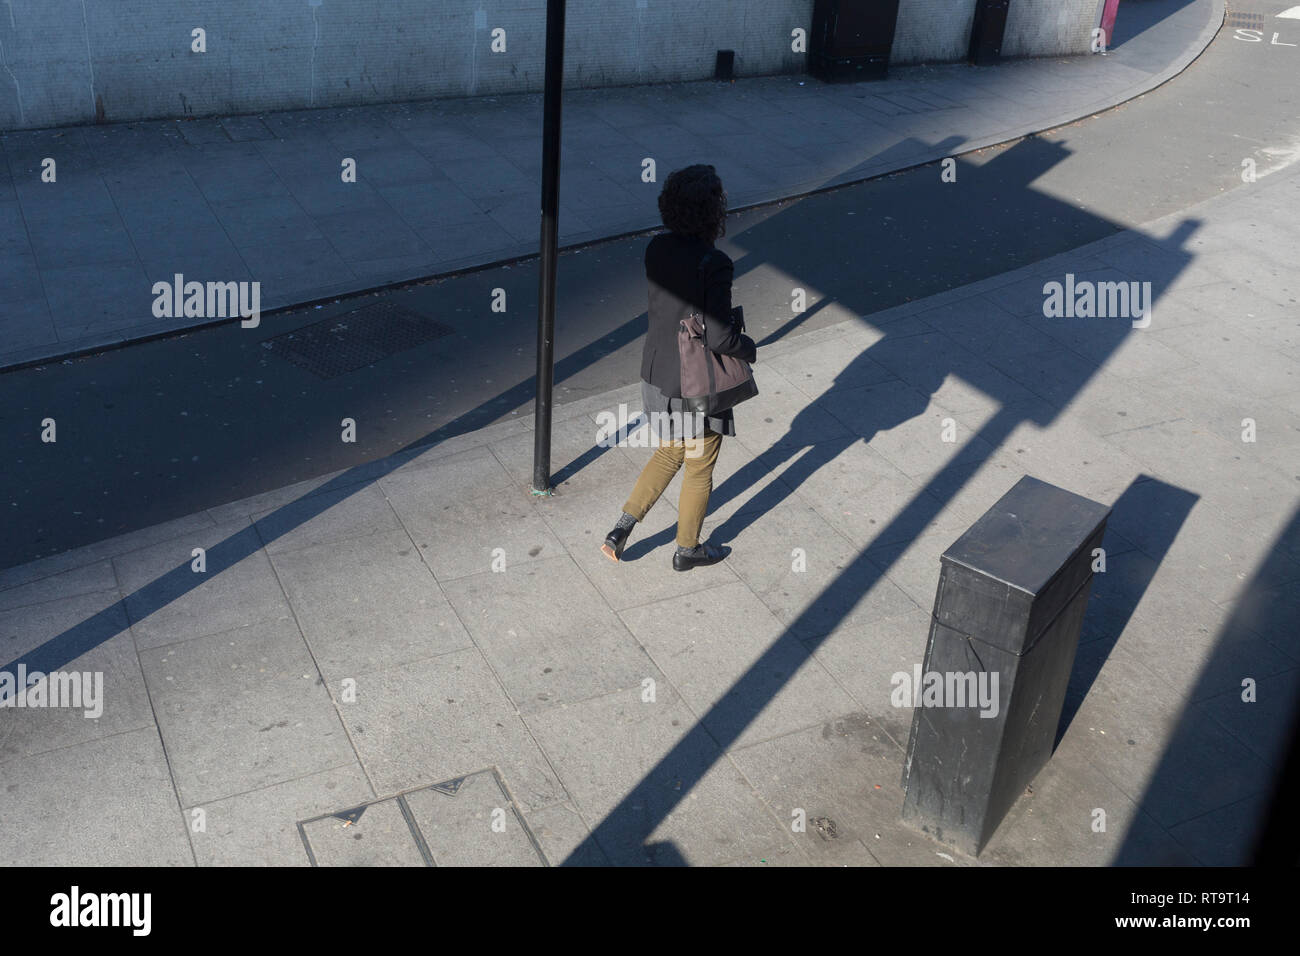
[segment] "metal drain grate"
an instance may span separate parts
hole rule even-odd
[[[329,318],[264,341],[262,346],[284,359],[326,380],[370,365],[387,357],[431,340],[454,333],[454,329],[392,303],[377,303],[343,315]]]
[[[1225,18],[1225,26],[1231,27],[1254,28],[1263,28],[1265,19],[1264,14],[1256,13],[1248,13],[1240,12],[1227,14]]]

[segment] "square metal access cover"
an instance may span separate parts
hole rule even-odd
[[[545,855],[495,767],[437,784],[422,787],[348,809],[298,822],[297,827],[311,866],[549,866]]]
[[[261,345],[282,358],[324,379],[332,378],[373,364],[387,357],[428,341],[452,334],[454,329],[400,306],[387,302],[380,302],[339,316],[331,317],[264,341]]]

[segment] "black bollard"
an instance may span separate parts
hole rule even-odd
[[[1091,586],[1094,565],[1110,508],[1026,475],[941,556],[941,570],[924,664],[909,683],[914,713],[903,777],[905,795],[903,818],[941,841],[975,856],[982,850],[1008,810],[1051,755]]]

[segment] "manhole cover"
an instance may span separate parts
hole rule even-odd
[[[412,311],[390,303],[379,303],[338,316],[331,317],[263,341],[262,346],[284,359],[322,378],[327,379],[371,365],[387,357],[431,340],[452,334],[454,329]]]

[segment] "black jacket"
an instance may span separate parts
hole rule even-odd
[[[733,264],[729,257],[706,241],[669,232],[657,235],[648,243],[644,258],[648,287],[648,328],[643,350],[641,378],[671,397],[680,397],[680,357],[677,335],[680,323],[693,310],[703,310],[706,343],[713,352],[755,361],[755,342],[731,323],[731,291]]]

